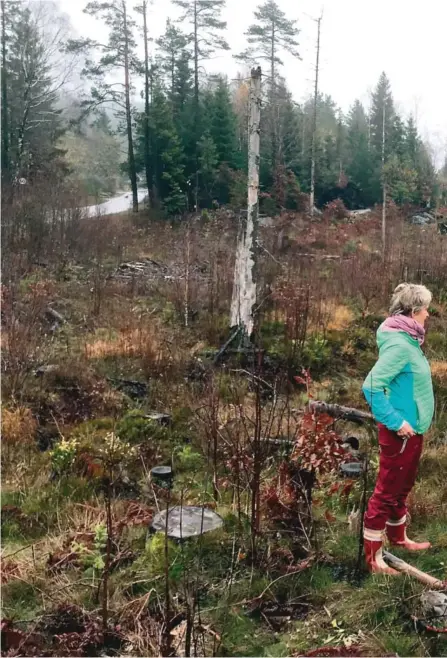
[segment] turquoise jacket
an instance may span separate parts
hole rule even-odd
[[[363,384],[362,390],[376,420],[395,432],[401,427],[404,421],[408,422],[416,432],[421,434],[428,430],[432,422],[434,411],[434,398],[430,366],[417,341],[404,331],[384,331],[380,326],[377,332],[377,342],[379,349],[379,359],[367,376]]]

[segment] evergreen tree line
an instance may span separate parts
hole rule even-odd
[[[60,95],[43,34],[29,9],[19,0],[2,0],[2,169],[4,178],[34,177],[56,162],[59,171],[79,168],[90,190],[111,192],[118,184],[117,171],[107,176],[107,161],[113,170],[123,146],[122,171],[131,183],[134,210],[138,210],[137,184],[147,185],[150,205],[170,215],[198,208],[209,208],[228,203],[244,208],[246,201],[247,140],[249,79],[241,74],[236,81],[228,81],[224,75],[203,76],[203,61],[229,47],[224,38],[226,25],[221,16],[226,0],[171,0],[183,12],[178,23],[168,19],[164,34],[152,45],[147,0],[135,6],[128,0],[92,1],[83,10],[108,26],[109,39],[101,44],[91,39],[67,40],[63,45],[65,57],[81,57],[84,63],[82,75],[91,89],[71,110],[71,125],[57,103]],[[372,95],[370,109],[357,100],[345,115],[330,96],[319,94],[316,101],[317,119],[315,138],[315,197],[318,206],[340,197],[348,208],[359,208],[382,202],[382,182],[386,182],[388,197],[399,204],[434,205],[444,174],[437,173],[412,116],[405,120],[397,113],[388,79],[383,72]],[[297,103],[281,74],[283,53],[299,57],[299,30],[273,0],[267,0],[254,12],[254,20],[245,33],[248,46],[245,52],[235,54],[246,72],[255,62],[263,67],[263,100],[261,118],[261,188],[264,206],[271,212],[283,208],[300,209],[310,188],[314,98]],[[93,181],[88,182],[87,156],[72,157],[75,140],[92,140],[92,133],[104,147],[95,149]],[[111,112],[116,118],[116,127],[112,130],[108,116]],[[137,45],[144,45],[144,56],[137,56]],[[141,102],[136,94],[141,88]]]

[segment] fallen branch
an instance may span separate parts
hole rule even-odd
[[[322,260],[335,260],[342,259],[340,255],[319,254],[313,253],[297,253],[293,255],[295,256],[293,257],[301,257],[316,258]]]
[[[319,413],[325,413],[335,418],[349,420],[361,423],[374,420],[373,415],[370,413],[336,404],[330,404],[323,401],[309,401],[309,410]]]
[[[230,345],[242,331],[243,327],[242,325],[239,325],[236,330],[230,337],[224,345],[220,349],[215,356],[213,360],[213,364],[216,365],[221,357],[223,355]]]
[[[45,539],[35,542],[34,542],[22,547],[15,551],[9,554],[5,555],[0,555],[1,559],[1,560],[5,560],[14,556],[21,552],[27,550],[25,549],[31,548],[45,542],[47,540]]]
[[[447,581],[442,581],[420,570],[401,559],[393,555],[387,551],[383,551],[383,557],[390,566],[400,572],[414,577],[421,582],[435,589],[447,589]]]

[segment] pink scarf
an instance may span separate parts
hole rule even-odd
[[[414,339],[418,341],[420,346],[423,344],[425,336],[425,330],[422,325],[412,318],[402,315],[394,315],[389,317],[382,323],[381,328],[384,331],[403,331],[409,334]]]

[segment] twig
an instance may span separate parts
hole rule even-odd
[[[295,570],[281,575],[271,582],[261,593],[256,599],[261,599],[270,588],[280,580],[282,579],[301,572],[307,567],[311,559],[312,558],[308,558],[299,564],[302,564],[301,569],[299,565]]]
[[[9,554],[0,556],[2,560],[4,560],[8,559],[25,550],[29,548],[31,548],[44,542],[48,540],[44,539],[37,542],[34,542],[23,547]]]

